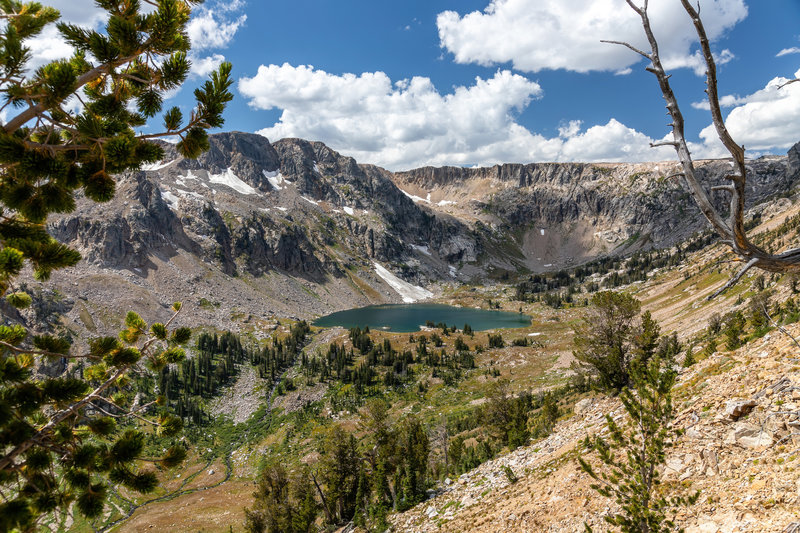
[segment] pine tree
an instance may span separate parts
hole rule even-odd
[[[648,357],[654,347],[650,345],[658,335],[657,327],[649,318],[642,328],[636,321],[641,305],[639,301],[627,294],[610,291],[603,291],[593,295],[591,313],[575,330],[574,344],[576,348],[573,353],[577,361],[576,370],[580,372],[589,372],[598,376],[601,388],[618,391],[630,384],[630,368],[632,360]]]
[[[584,444],[590,450],[596,452],[604,468],[598,471],[582,457],[578,457],[581,467],[597,482],[591,487],[605,497],[614,498],[621,509],[619,513],[604,517],[608,523],[619,528],[624,533],[665,533],[677,530],[672,516],[678,508],[695,503],[699,496],[699,491],[689,496],[669,494],[661,482],[659,468],[664,465],[666,451],[674,445],[678,432],[672,425],[674,414],[671,393],[677,374],[670,366],[665,365],[657,356],[645,364],[635,364],[631,373],[632,388],[623,388],[620,397],[628,417],[622,426],[618,425],[610,415],[606,416],[609,435],[607,439],[597,436],[593,439],[587,438]]]
[[[31,53],[25,42],[59,19],[58,11],[35,2],[0,0],[0,15],[4,22],[0,35],[0,89],[10,114],[0,129],[0,295],[18,309],[31,304],[31,298],[14,283],[27,263],[38,280],[47,280],[55,270],[78,263],[80,254],[50,237],[44,227],[50,214],[72,212],[77,194],[99,202],[110,200],[116,190],[113,175],[161,159],[164,151],[154,139],[167,136],[178,137],[177,151],[187,157],[195,157],[208,147],[207,129],[222,126],[224,105],[231,100],[230,63],[223,63],[195,93],[197,105],[187,120],[177,106],[163,113],[163,133],[136,133],[161,113],[166,92],[178,88],[189,75],[187,26],[195,0],[145,0],[147,11],[140,0],[95,0],[109,17],[103,32],[58,22],[57,27],[63,39],[74,48],[73,56],[27,71]],[[153,470],[143,467],[144,435],[134,422],[151,424],[160,435],[171,435],[180,429],[180,418],[156,411],[163,398],[135,406],[132,374],[148,369],[157,371],[185,357],[181,346],[189,340],[190,330],[159,323],[148,326],[136,313],[129,313],[119,338],[108,337],[91,340],[88,354],[72,354],[68,340],[49,336],[31,336],[21,326],[0,326],[0,529],[33,530],[43,514],[67,510],[72,503],[88,518],[102,513],[109,484],[121,484],[143,493],[153,490],[158,482]],[[57,358],[84,362],[86,368],[53,378],[34,377],[34,369],[41,360]],[[152,461],[167,467],[179,463],[185,453],[178,445]]]

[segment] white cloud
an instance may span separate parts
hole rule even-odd
[[[572,137],[576,135],[580,131],[583,121],[579,120],[573,120],[564,125],[559,128],[559,137],[566,138]]]
[[[187,31],[194,51],[225,48],[230,44],[239,28],[245,23],[247,16],[243,14],[232,20],[221,13],[231,10],[212,9],[201,9],[188,24]],[[241,7],[242,2],[235,2]]]
[[[221,63],[225,61],[225,56],[216,53],[209,56],[198,58],[193,58],[190,74],[193,77],[204,77],[217,70]]]
[[[199,9],[187,26],[187,30],[192,46],[190,57],[192,64],[190,74],[192,78],[204,77],[216,70],[225,59],[224,55],[217,53],[202,57],[197,53],[204,50],[213,50],[226,48],[230,45],[239,29],[247,21],[247,16],[243,14],[232,18],[231,14],[240,10],[247,4],[242,0],[233,0],[228,3],[220,1],[210,7],[206,7]]]
[[[216,3],[216,9],[223,11],[229,12],[240,11],[246,6],[246,2],[243,0],[233,0],[223,1],[221,0]]]
[[[669,147],[652,148],[650,144],[654,140],[612,118],[607,124],[592,126],[584,132],[570,131],[571,135],[567,136],[560,148],[556,161],[595,161],[622,162],[665,160],[675,159],[675,151]]]
[[[215,53],[205,57],[199,57],[196,52],[203,50],[225,48],[231,43],[237,31],[245,22],[247,17],[243,14],[232,18],[231,14],[241,10],[247,4],[242,0],[233,0],[226,2],[218,1],[210,7],[204,7],[197,10],[187,28],[192,44],[192,77],[204,76],[218,67],[225,57]],[[33,57],[29,63],[29,71],[33,72],[38,67],[54,60],[71,57],[73,48],[65,42],[54,25],[50,25],[38,36],[26,42],[31,49]],[[93,2],[77,2],[73,0],[48,0],[47,4],[59,10],[63,21],[98,30],[108,18],[105,11],[95,6]],[[151,7],[144,5],[143,12],[150,11]]]
[[[492,0],[483,12],[475,11],[462,16],[454,11],[441,12],[437,18],[441,47],[454,54],[456,62],[489,65],[510,62],[519,70],[533,72],[548,69],[565,69],[579,72],[602,71],[623,72],[642,58],[623,46],[600,43],[603,39],[629,42],[643,50],[646,44],[639,17],[621,0]],[[665,64],[694,68],[696,64],[691,49],[696,37],[693,26],[679,2],[663,0],[651,0],[649,12],[656,36],[661,38],[661,56]],[[714,40],[747,16],[744,0],[701,0],[701,10],[709,37]]]
[[[693,54],[684,56],[674,56],[663,61],[664,70],[670,71],[680,68],[690,68],[697,76],[705,76],[707,68],[706,63],[701,53],[698,49]],[[730,62],[735,56],[730,50],[725,49],[720,52],[713,55],[717,66]]]
[[[776,57],[781,57],[786,55],[795,54],[800,54],[800,47],[794,47],[790,48],[787,48],[783,49],[776,54]]]
[[[738,95],[725,95],[719,98],[720,106],[723,108],[734,107],[748,102],[748,98],[739,97]],[[706,100],[691,103],[691,106],[696,109],[710,110],[710,103]]]
[[[28,70],[31,74],[39,67],[51,61],[70,57],[74,49],[64,41],[54,23],[44,28],[39,35],[27,40],[26,44],[31,50],[31,58],[28,64]],[[97,29],[107,19],[105,11],[95,6],[93,2],[76,2],[72,0],[51,0],[44,3],[60,11],[62,21],[70,23],[87,28]]]
[[[56,9],[60,12],[62,20],[85,27],[96,27],[107,18],[106,12],[102,9],[98,7],[92,2],[84,2],[72,0],[50,0],[42,3]]]
[[[726,117],[726,126],[736,142],[743,145],[750,151],[786,150],[800,140],[800,83],[794,83],[780,87],[789,80],[780,76],[768,82],[765,88],[745,97],[727,97],[722,99],[727,104],[735,106]],[[701,131],[700,136],[707,147],[718,147],[719,143],[714,125],[710,125]],[[800,78],[800,69],[793,75]]]
[[[455,87],[451,94],[441,94],[428,78],[418,77],[393,83],[383,72],[335,75],[307,66],[261,66],[254,77],[239,79],[239,90],[255,109],[282,109],[280,121],[258,132],[273,140],[290,137],[318,140],[363,162],[378,164],[394,170],[430,165],[489,165],[505,162],[560,161],[608,161],[669,159],[675,156],[667,149],[652,150],[648,144],[653,140],[613,119],[604,125],[594,126],[581,133],[581,121],[569,122],[559,129],[559,137],[548,138],[528,130],[516,121],[515,114],[542,96],[542,89],[538,84],[522,76],[506,71],[498,71],[491,79],[476,78],[474,85]]]

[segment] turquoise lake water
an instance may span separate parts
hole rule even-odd
[[[462,329],[465,324],[469,324],[475,331],[503,328],[515,328],[526,327],[531,324],[531,316],[512,312],[486,310],[451,306],[442,304],[417,304],[377,305],[337,312],[320,318],[313,322],[313,326],[330,327],[339,326],[347,328],[369,326],[369,328],[395,332],[416,332],[429,321],[437,324],[442,323]]]

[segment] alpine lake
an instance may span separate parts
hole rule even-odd
[[[492,329],[527,327],[531,325],[531,317],[520,313],[459,307],[442,304],[421,303],[419,304],[398,304],[376,305],[336,312],[322,317],[313,322],[313,326],[324,327],[365,328],[367,325],[370,329],[403,333],[416,332],[429,323],[456,326],[460,329],[467,323],[477,332]]]

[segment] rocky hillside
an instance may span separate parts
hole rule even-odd
[[[677,389],[678,407],[677,424],[686,434],[668,455],[664,475],[665,483],[702,491],[700,502],[679,514],[679,523],[688,533],[725,532],[782,532],[793,523],[799,525],[800,484],[797,453],[800,400],[800,377],[797,372],[797,348],[788,337],[776,332],[733,353],[719,352],[682,373]],[[615,502],[601,497],[589,487],[591,480],[581,471],[575,459],[579,441],[588,435],[605,431],[605,415],[609,413],[618,420],[625,414],[617,399],[596,396],[577,403],[573,417],[559,424],[552,436],[487,463],[443,485],[436,497],[393,519],[396,530],[407,532],[506,531],[569,532],[582,531],[584,521],[603,531],[603,516],[617,510]],[[512,483],[503,469],[507,465],[519,479]],[[800,336],[800,328],[792,327],[791,334]]]
[[[703,345],[693,345],[713,314],[750,309],[746,296],[754,294],[755,274],[732,291],[710,302],[705,299],[728,274],[717,271],[722,246],[713,246],[693,255],[675,270],[654,273],[650,279],[627,288],[651,310],[665,331],[675,331],[702,360],[689,368],[681,368],[674,394],[675,426],[684,432],[667,455],[662,477],[667,487],[702,491],[697,504],[681,511],[676,522],[689,533],[794,532],[800,528],[800,483],[797,448],[800,440],[800,327],[797,323],[774,330],[732,351],[721,343],[706,357],[702,352]],[[433,498],[404,513],[391,517],[395,530],[412,533],[478,531],[530,532],[581,532],[586,522],[597,531],[605,531],[604,516],[619,510],[615,501],[601,497],[590,486],[592,481],[580,468],[576,459],[586,436],[607,432],[605,417],[609,413],[618,423],[626,413],[618,399],[590,393],[561,419],[550,436],[497,458],[466,473],[438,484]],[[782,233],[774,230],[799,213],[798,204],[782,198],[763,209],[764,223],[753,231],[780,241]],[[782,302],[793,297],[788,285],[772,280],[773,302]]]
[[[269,317],[312,317],[336,310],[373,303],[411,301],[452,282],[477,282],[531,271],[552,270],[599,256],[668,245],[706,226],[697,209],[674,177],[675,164],[551,164],[505,165],[479,169],[425,168],[397,174],[359,163],[318,143],[289,138],[272,143],[262,136],[233,132],[211,136],[211,149],[196,160],[183,159],[167,144],[164,160],[118,177],[117,195],[106,205],[80,200],[77,211],[53,222],[52,235],[80,249],[85,261],[46,284],[28,287],[37,297],[37,322],[65,313],[67,327],[75,331],[108,331],[132,307],[149,319],[162,318],[171,302],[178,299],[192,306],[191,323],[237,329],[255,329]],[[800,176],[797,147],[787,156],[750,161],[750,203],[793,189]],[[719,181],[727,168],[726,162],[713,161],[700,164],[710,181]]]
[[[623,288],[641,300],[667,333],[676,332],[683,344],[681,354],[691,347],[699,362],[681,373],[674,397],[678,426],[686,431],[667,457],[665,476],[667,486],[702,490],[701,500],[678,517],[689,532],[782,532],[800,519],[798,515],[797,435],[800,407],[798,346],[779,330],[747,331],[741,348],[728,351],[725,332],[708,333],[710,316],[738,310],[750,317],[750,297],[762,286],[774,292],[769,309],[794,337],[800,336],[798,298],[789,279],[752,274],[733,289],[709,303],[705,297],[734,270],[732,265],[720,267],[724,247],[716,244],[691,253],[678,265],[650,270],[646,278]],[[580,442],[586,435],[605,431],[604,417],[608,412],[618,419],[624,414],[618,400],[595,393],[575,391],[561,402],[561,417],[553,433],[540,433],[518,450],[483,456],[464,475],[434,476],[430,498],[406,512],[389,516],[396,532],[451,531],[582,532],[584,520],[603,531],[603,518],[616,504],[597,495],[575,461]],[[216,422],[226,413],[252,438],[236,445],[231,455],[193,459],[179,475],[168,474],[171,494],[129,508],[130,502],[120,501],[118,510],[109,509],[108,520],[133,512],[118,531],[150,531],[153,527],[173,531],[225,531],[242,527],[245,507],[253,507],[253,483],[265,458],[293,468],[303,464],[320,467],[319,437],[336,424],[361,439],[358,402],[342,403],[353,386],[313,379],[298,364],[283,376],[292,380],[293,390],[274,396],[273,424],[265,429],[263,415],[250,416],[266,397],[264,384],[254,386],[254,373],[246,372],[211,404]],[[378,389],[378,394],[390,403],[389,419],[396,421],[411,413],[425,420],[435,436],[437,424],[447,418],[452,437],[471,449],[486,437],[475,417],[496,380],[508,379],[511,392],[538,392],[566,382],[572,355],[572,326],[585,315],[582,304],[552,308],[541,303],[512,301],[513,287],[499,283],[484,286],[451,288],[439,300],[463,306],[481,306],[490,298],[507,310],[521,309],[533,318],[531,326],[503,332],[505,346],[475,352],[475,367],[450,384],[419,365],[408,387]],[[760,245],[778,249],[795,242],[800,218],[800,203],[796,195],[759,206],[762,223],[752,231]],[[311,355],[331,344],[353,342],[345,329],[315,330],[305,352]],[[372,331],[376,346],[387,340],[400,351],[415,348],[408,335]],[[490,330],[466,339],[472,345],[489,346]],[[432,466],[442,461],[441,439],[432,440]],[[455,348],[454,338],[445,336],[442,349]],[[216,426],[232,433],[232,424]],[[532,413],[528,423],[535,424],[539,416]],[[343,531],[364,531],[349,525]],[[794,317],[782,321],[791,308]],[[365,363],[354,359],[352,369]]]

